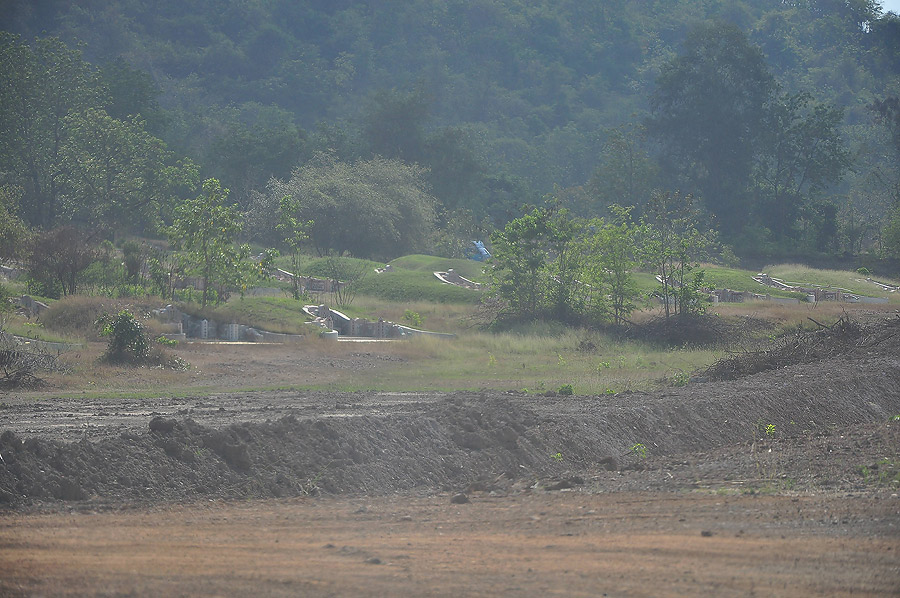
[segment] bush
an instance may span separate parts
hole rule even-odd
[[[103,359],[111,363],[145,363],[150,356],[150,344],[142,324],[136,320],[133,314],[125,309],[114,316],[104,315],[97,321],[102,327],[101,335],[110,337],[108,347]]]

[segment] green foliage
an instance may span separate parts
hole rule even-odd
[[[534,208],[520,217],[508,222],[503,230],[492,234],[493,255],[490,273],[494,290],[507,305],[507,313],[514,319],[536,319],[553,312],[565,319],[571,306],[568,300],[577,268],[574,258],[574,231],[564,211],[561,215],[555,208]]]
[[[115,119],[102,110],[90,108],[84,111],[67,116],[62,123],[66,131],[66,141],[61,150],[61,157],[65,165],[65,176],[59,181],[66,192],[60,204],[60,213],[75,219],[121,225],[133,230],[157,230],[162,218],[170,213],[172,197],[178,192],[196,183],[197,168],[189,162],[176,164],[172,153],[166,150],[162,141],[145,132],[143,120],[133,116],[123,120]]]
[[[300,221],[293,215],[300,211],[300,203],[290,197],[286,196],[281,199],[279,207],[280,221],[277,228],[282,235],[284,244],[288,249],[290,258],[292,295],[295,300],[301,299],[299,278],[300,272],[301,256],[300,251],[303,244],[309,237],[308,231],[315,222],[311,221]]]
[[[205,307],[212,297],[212,285],[218,285],[215,297],[216,302],[224,299],[224,293],[229,289],[242,287],[252,270],[249,260],[250,249],[248,245],[237,246],[234,241],[241,229],[241,216],[236,208],[226,204],[228,190],[222,188],[216,179],[207,179],[203,185],[203,193],[194,200],[187,200],[177,207],[175,222],[168,230],[169,237],[174,246],[184,251],[193,269],[201,276],[203,283],[201,303]]]
[[[674,373],[671,377],[671,382],[672,386],[679,387],[685,386],[689,383],[690,377],[688,373],[681,371],[679,371]]]
[[[589,187],[592,197],[593,214],[601,213],[612,206],[633,206],[639,208],[646,203],[653,189],[658,186],[659,166],[650,156],[646,144],[646,130],[642,125],[632,124],[610,130],[600,156],[600,165],[591,176]]]
[[[101,335],[109,337],[108,346],[103,358],[110,363],[125,364],[139,364],[146,361],[150,356],[150,344],[143,326],[128,310],[123,310],[114,316],[105,315],[96,321],[101,328]]]
[[[629,450],[632,454],[641,459],[645,459],[649,456],[649,451],[645,445],[641,443],[636,443],[629,448]]]
[[[572,212],[590,219],[610,204],[633,205],[638,219],[654,187],[679,188],[698,196],[740,254],[791,249],[837,251],[839,242],[855,251],[874,247],[884,212],[900,197],[895,153],[898,68],[898,17],[878,14],[876,2],[656,2],[652,7],[626,2],[525,3],[490,0],[462,6],[431,0],[401,4],[272,2],[230,3],[212,10],[204,3],[188,3],[158,11],[146,3],[112,0],[108,3],[12,2],[5,26],[25,33],[26,39],[4,33],[0,54],[0,184],[16,184],[23,193],[16,217],[45,231],[76,216],[93,224],[101,217],[136,231],[171,222],[172,201],[197,183],[199,168],[175,161],[166,146],[201,161],[203,173],[216,173],[236,204],[249,211],[244,233],[265,244],[276,243],[277,202],[286,194],[274,193],[268,209],[254,209],[269,179],[286,180],[317,151],[333,151],[336,160],[350,166],[381,158],[421,166],[417,179],[439,202],[441,234],[407,244],[406,215],[383,207],[367,212],[373,233],[321,250],[390,258],[416,246],[464,256],[467,240],[486,238],[485,217],[499,226],[518,215],[516,207],[552,193],[569,201]],[[851,142],[855,166],[842,187],[834,187],[845,169],[839,136]],[[27,39],[48,34],[84,42],[84,53],[99,69],[57,38]],[[326,185],[312,185],[327,198],[337,193]],[[642,126],[660,146],[644,143]],[[358,191],[365,179],[340,186]]]
[[[761,144],[757,136],[762,129],[766,105],[776,87],[775,81],[766,64],[762,51],[735,25],[722,23],[704,23],[692,29],[687,38],[684,52],[664,65],[651,100],[653,116],[649,123],[649,132],[662,142],[669,156],[679,156],[674,161],[690,184],[689,190],[702,196],[708,208],[719,217],[723,229],[731,233],[739,231],[743,224],[740,214],[750,183],[754,152]]]
[[[657,191],[648,205],[645,225],[639,242],[639,250],[644,262],[659,278],[666,317],[680,313],[701,313],[704,306],[698,294],[704,275],[703,270],[698,270],[699,262],[705,257],[716,238],[716,231],[701,232],[698,212],[691,195],[683,196],[678,192],[668,193]]]
[[[137,241],[129,240],[122,244],[122,249],[125,271],[125,280],[131,283],[137,282],[146,256],[146,250]]]
[[[0,188],[0,260],[13,260],[26,257],[28,242],[29,242],[30,232],[24,222],[17,216],[23,192],[20,187],[6,185]]]
[[[417,328],[421,327],[423,323],[423,319],[421,315],[417,312],[407,309],[404,313],[403,317],[404,321],[408,322],[412,326]]]
[[[298,222],[313,222],[308,231],[309,239],[319,255],[352,255],[358,257],[390,258],[424,249],[430,237],[435,219],[435,199],[427,193],[422,171],[419,167],[381,158],[351,163],[342,162],[332,154],[318,154],[314,159],[295,170],[288,181],[272,180],[269,185],[269,195],[277,197],[291,197],[290,216]]]
[[[8,174],[9,180],[23,189],[21,216],[28,224],[47,229],[74,219],[80,222],[117,224],[139,229],[155,227],[166,212],[175,190],[196,181],[196,167],[189,163],[177,163],[162,141],[144,131],[144,121],[135,112],[112,117],[104,109],[104,104],[114,109],[115,102],[109,100],[110,80],[104,80],[82,57],[80,51],[70,49],[58,38],[37,39],[31,44],[23,43],[18,36],[0,33],[0,154],[0,169]]]
[[[558,388],[557,393],[561,396],[570,396],[574,395],[574,388],[572,384],[564,384]]]
[[[174,339],[170,339],[161,335],[156,338],[155,342],[158,344],[163,346],[174,347],[178,345],[178,340]]]
[[[589,227],[592,233],[587,236],[585,251],[589,257],[585,260],[585,268],[582,280],[595,288],[594,294],[604,298],[609,297],[609,305],[601,305],[612,312],[613,322],[618,325],[624,323],[635,308],[640,292],[631,273],[639,266],[641,256],[637,244],[642,235],[646,235],[646,227],[633,224],[630,218],[631,208],[623,208],[614,204],[611,208],[613,216],[608,222],[602,219],[591,221]]]

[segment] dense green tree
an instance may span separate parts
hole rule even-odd
[[[211,296],[212,285],[220,289],[215,296],[217,302],[223,300],[228,289],[242,286],[250,270],[249,263],[250,250],[249,245],[236,245],[236,238],[241,229],[241,215],[237,208],[227,204],[228,192],[216,179],[207,179],[203,184],[203,192],[195,200],[187,200],[175,208],[175,221],[168,231],[170,240],[177,249],[184,251],[189,260],[192,270],[197,272],[203,281],[202,306],[206,306]]]
[[[495,231],[491,236],[493,268],[489,271],[497,294],[507,305],[508,313],[516,318],[529,319],[539,317],[545,307],[549,280],[549,240],[551,235],[553,212],[547,208],[534,208],[530,212],[508,222],[502,230]]]
[[[638,210],[649,200],[651,192],[658,182],[658,165],[650,156],[646,148],[645,129],[638,123],[610,130],[600,156],[600,165],[593,173],[589,186],[592,198],[596,202],[594,206],[595,214],[615,205],[633,206]]]
[[[594,309],[603,317],[608,310],[615,325],[624,324],[636,306],[640,293],[631,274],[641,265],[641,257],[638,245],[639,239],[647,234],[645,228],[634,223],[631,218],[631,208],[614,205],[610,207],[611,217],[591,220],[587,228],[589,232],[585,239],[585,252],[583,282],[592,288],[592,296],[596,302]],[[608,296],[608,302],[599,300]]]
[[[736,26],[718,22],[698,26],[688,35],[683,53],[665,65],[657,80],[657,87],[651,99],[653,113],[648,122],[648,131],[664,145],[668,162],[692,191],[702,196],[708,209],[718,216],[723,230],[730,233],[737,232],[747,222],[751,211],[747,196],[755,153],[760,147],[759,133],[763,128],[767,105],[776,87],[775,79],[769,71],[761,51]]]
[[[421,158],[425,148],[425,124],[429,115],[431,101],[422,91],[403,93],[393,90],[380,90],[374,94],[369,101],[363,119],[363,130],[365,138],[373,154],[412,163]]]
[[[638,245],[642,260],[651,272],[655,272],[660,284],[666,317],[703,309],[696,294],[703,281],[704,271],[698,268],[700,261],[708,256],[708,252],[716,238],[716,232],[702,230],[700,213],[693,197],[676,192],[655,191],[648,204]]]
[[[20,37],[0,32],[0,166],[0,174],[6,183],[16,184],[23,189],[22,214],[26,221],[33,226],[49,227],[56,221],[61,190],[60,177],[63,171],[62,147],[66,137],[65,118],[91,105],[96,99],[96,90],[92,85],[92,71],[78,51],[69,49],[57,38],[38,39],[31,45],[23,43]]]
[[[106,99],[103,103],[104,110],[113,118],[124,120],[130,117],[140,116],[147,125],[147,129],[157,135],[163,132],[166,118],[158,100],[161,90],[151,75],[129,64],[119,55],[116,59],[105,64],[98,71],[99,84]]]
[[[36,285],[36,291],[45,296],[57,298],[61,295],[73,295],[77,292],[79,274],[94,262],[98,254],[99,234],[98,230],[90,231],[71,225],[65,225],[33,236],[28,254],[27,265],[31,283]]]
[[[815,210],[815,194],[838,182],[850,165],[850,156],[837,130],[844,116],[841,109],[814,103],[808,92],[778,98],[767,107],[761,134],[760,150],[756,158],[754,175],[757,197],[757,207],[760,221],[774,233],[776,241],[783,242],[794,232],[794,225],[801,216],[804,208]]]
[[[170,213],[176,193],[195,184],[197,167],[190,163],[175,163],[171,152],[167,151],[162,141],[145,132],[142,121],[135,117],[124,120],[114,119],[101,110],[90,109],[70,115],[64,121],[67,137],[60,151],[62,171],[58,179],[61,194],[59,212],[79,221],[100,222],[133,230],[155,230],[160,223],[162,216]]]
[[[212,123],[215,136],[204,154],[204,167],[211,172],[220,172],[222,183],[230,188],[232,200],[245,208],[248,204],[253,190],[263,189],[271,177],[284,178],[289,177],[292,169],[299,163],[309,157],[305,132],[296,125],[291,114],[283,110],[246,102],[237,109],[223,111],[220,115],[221,122]]]
[[[432,194],[446,210],[470,209],[479,221],[486,214],[498,225],[518,216],[521,203],[535,203],[555,188],[570,189],[585,185],[594,170],[615,164],[605,132],[645,111],[657,77],[677,72],[674,56],[684,56],[699,23],[725,41],[703,44],[697,60],[712,76],[696,85],[697,99],[718,102],[673,142],[656,135],[669,188],[679,187],[702,198],[730,235],[748,223],[756,232],[768,227],[783,246],[802,225],[782,227],[759,202],[771,202],[772,189],[760,182],[759,158],[770,150],[743,143],[761,129],[751,127],[754,71],[739,59],[745,39],[729,42],[726,27],[739,29],[765,57],[765,66],[782,87],[768,101],[809,90],[816,97],[811,104],[843,108],[842,136],[867,123],[870,98],[895,96],[900,72],[897,16],[879,14],[877,1],[811,0],[785,2],[673,0],[646,5],[622,0],[452,3],[422,0],[403,3],[270,1],[236,3],[115,0],[85,3],[7,0],[0,15],[0,28],[32,36],[56,35],[74,48],[81,39],[85,58],[101,68],[88,68],[80,84],[58,67],[2,68],[0,96],[35,98],[23,105],[33,111],[20,120],[22,104],[0,114],[0,122],[29,122],[27,137],[0,131],[0,184],[15,184],[25,191],[20,214],[29,224],[48,227],[60,222],[59,154],[53,143],[51,105],[60,97],[69,106],[58,118],[93,107],[120,121],[139,113],[148,131],[201,164],[203,176],[218,175],[243,209],[271,175],[282,178],[312,150],[332,151],[348,164],[378,155],[421,165]],[[845,202],[808,187],[794,202],[798,218],[812,223],[827,202]],[[286,113],[285,126],[261,124],[253,115],[253,105]],[[865,176],[855,173],[840,191],[856,200],[867,196]],[[884,152],[883,138],[872,134],[868,150],[859,142],[852,147],[867,159]],[[620,180],[604,175],[611,195],[602,202],[641,205],[628,197],[615,197]],[[312,131],[299,154],[295,151],[300,128]],[[871,201],[872,218],[880,220],[886,207]],[[45,74],[61,73],[53,86]],[[97,100],[81,101],[81,89]],[[155,99],[164,113],[153,116]]]
[[[878,122],[888,132],[892,145],[893,153],[898,163],[900,163],[900,96],[891,96],[883,99],[875,100],[870,108],[875,114]],[[891,173],[885,173],[887,185],[891,188],[892,199],[896,205],[900,205],[900,172],[896,169]]]
[[[274,198],[291,197],[296,209],[292,216],[301,222],[314,221],[309,233],[311,243],[320,255],[334,254],[387,259],[425,249],[431,239],[435,218],[435,200],[427,191],[422,169],[394,160],[378,158],[350,163],[340,161],[330,154],[318,154],[313,160],[295,170],[288,181],[273,179],[268,186],[269,196]]]

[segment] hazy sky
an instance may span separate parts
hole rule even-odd
[[[886,12],[890,11],[895,13],[900,14],[900,0],[882,0],[881,5],[882,3],[883,10]]]

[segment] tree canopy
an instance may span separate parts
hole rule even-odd
[[[16,215],[30,226],[46,229],[72,221],[103,218],[120,230],[143,232],[170,222],[175,200],[192,195],[200,179],[215,178],[232,190],[228,200],[245,211],[257,203],[272,178],[283,181],[324,153],[349,166],[390,159],[420,169],[418,177],[440,214],[457,214],[501,228],[526,204],[542,206],[548,196],[579,201],[572,213],[595,218],[612,204],[634,205],[638,216],[657,188],[693,193],[729,239],[746,250],[814,251],[876,246],[878,225],[892,205],[890,186],[872,179],[891,170],[891,140],[869,106],[897,95],[900,88],[900,19],[871,0],[742,0],[564,1],[482,0],[467,3],[420,0],[402,3],[273,0],[269,2],[112,0],[101,4],[9,0],[0,18],[0,183],[23,191]],[[863,215],[874,231],[859,235],[858,216]],[[371,255],[386,255],[385,244],[375,244]]]

